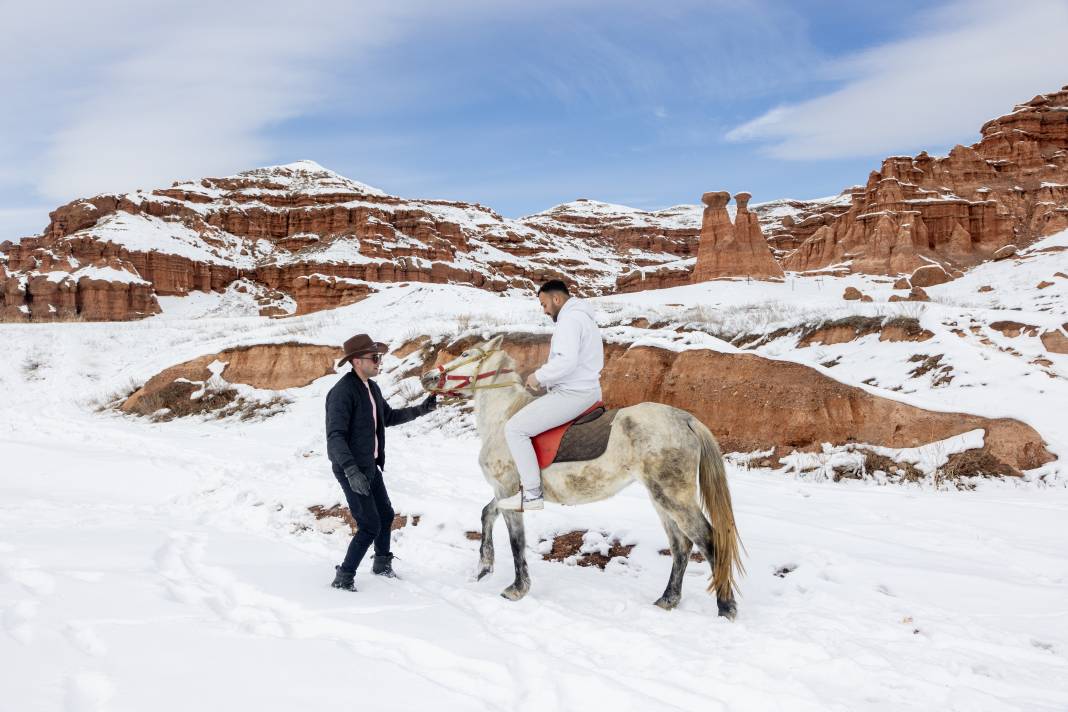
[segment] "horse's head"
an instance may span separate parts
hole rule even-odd
[[[496,383],[496,377],[504,374],[515,373],[509,368],[500,367],[505,355],[500,348],[504,335],[499,335],[492,339],[470,347],[449,362],[438,366],[422,375],[421,383],[425,390],[432,393],[456,397],[472,397],[475,391]]]

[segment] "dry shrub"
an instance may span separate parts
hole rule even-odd
[[[936,487],[951,485],[959,489],[973,489],[974,485],[969,482],[969,478],[980,477],[1011,477],[1020,475],[1015,469],[997,458],[987,448],[977,448],[950,455],[945,464],[937,469],[931,479]],[[865,475],[880,469],[894,482],[919,482],[927,480],[928,476],[916,468],[912,463],[896,461],[886,456],[869,451],[864,451],[865,457],[864,465]],[[836,472],[835,482],[839,479]]]
[[[1000,476],[998,477],[1018,476],[1016,470],[996,457],[985,448],[978,448],[950,455],[947,462],[939,471],[944,479],[956,482],[963,478]]]
[[[899,315],[886,320],[882,326],[885,328],[897,328],[902,330],[908,337],[917,338],[923,336],[926,331],[921,325],[919,319],[915,317]]]
[[[924,479],[925,475],[910,462],[898,462],[887,456],[865,450],[864,469],[865,473],[871,473],[877,471],[881,471],[898,481],[915,482]]]
[[[257,419],[264,419],[279,414],[284,411],[286,406],[293,402],[283,397],[277,396],[267,401],[256,401],[240,398],[231,406],[220,410],[215,416],[220,419],[238,415],[242,421]]]
[[[292,401],[279,396],[266,401],[249,400],[241,396],[236,389],[228,386],[220,389],[208,389],[199,399],[190,397],[203,388],[200,384],[183,381],[175,381],[141,398],[130,412],[151,418],[154,422],[167,422],[180,417],[213,415],[217,419],[238,417],[243,421],[259,418],[266,418],[280,413]]]
[[[204,414],[227,406],[237,400],[238,396],[236,389],[228,388],[206,392],[201,398],[193,399],[191,395],[202,389],[198,384],[181,381],[174,381],[160,389],[141,398],[131,411],[141,415],[153,417],[156,421],[168,421],[181,417]]]
[[[954,379],[952,367],[948,364],[942,363],[943,354],[930,355],[924,354],[915,354],[909,358],[909,362],[920,364],[908,373],[911,378],[918,378],[932,372],[932,387],[938,387],[947,385]]]

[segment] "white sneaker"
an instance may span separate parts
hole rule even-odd
[[[542,495],[537,495],[532,498],[528,498],[525,493],[521,491],[510,497],[498,500],[497,504],[499,509],[507,511],[544,510],[544,499]]]
[[[521,491],[512,496],[498,500],[497,505],[500,510],[511,511],[522,511],[523,509],[522,492]]]

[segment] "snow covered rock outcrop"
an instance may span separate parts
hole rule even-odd
[[[123,412],[150,415],[161,409],[176,410],[174,400],[189,400],[191,396],[203,397],[203,393],[192,385],[215,384],[217,391],[236,383],[263,391],[278,391],[306,386],[324,376],[334,373],[336,360],[342,355],[340,349],[333,346],[289,342],[255,345],[228,349],[218,353],[203,355],[192,360],[169,367],[152,378],[125,399],[119,407]]]
[[[178,182],[168,188],[78,200],[55,210],[43,235],[0,245],[0,319],[78,317],[96,320],[136,319],[159,311],[155,296],[185,295],[192,291],[220,291],[240,278],[295,299],[297,315],[356,302],[375,290],[374,283],[411,281],[465,284],[494,291],[532,287],[542,280],[566,276],[588,293],[612,288],[619,273],[632,267],[677,259],[674,250],[687,253],[686,230],[652,223],[620,240],[602,233],[553,228],[556,218],[532,216],[524,222],[508,219],[481,205],[453,201],[404,199],[346,178],[309,161],[247,171],[234,176]],[[112,297],[80,300],[80,268],[110,268]],[[670,215],[659,222],[679,221]]]
[[[893,156],[884,160],[880,169],[871,173],[865,186],[851,189],[851,205],[846,212],[783,227],[782,232],[805,238],[783,264],[788,270],[809,271],[840,264],[852,271],[876,274],[905,274],[932,262],[961,270],[1003,254],[1007,245],[1023,246],[1068,227],[1068,86],[1059,91],[1039,96],[982,126],[980,141],[968,147],[957,145],[946,157],[930,157],[925,151],[915,156]],[[810,226],[820,226],[806,236]]]

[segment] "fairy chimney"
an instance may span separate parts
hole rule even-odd
[[[723,191],[704,193],[702,200],[706,207],[703,213],[701,233],[693,279],[695,283],[719,278],[742,277],[765,279],[784,276],[782,269],[775,261],[760,226],[756,215],[747,209],[751,194],[743,192],[735,195],[737,207],[736,218],[732,225],[726,206],[730,199],[730,194]]]

